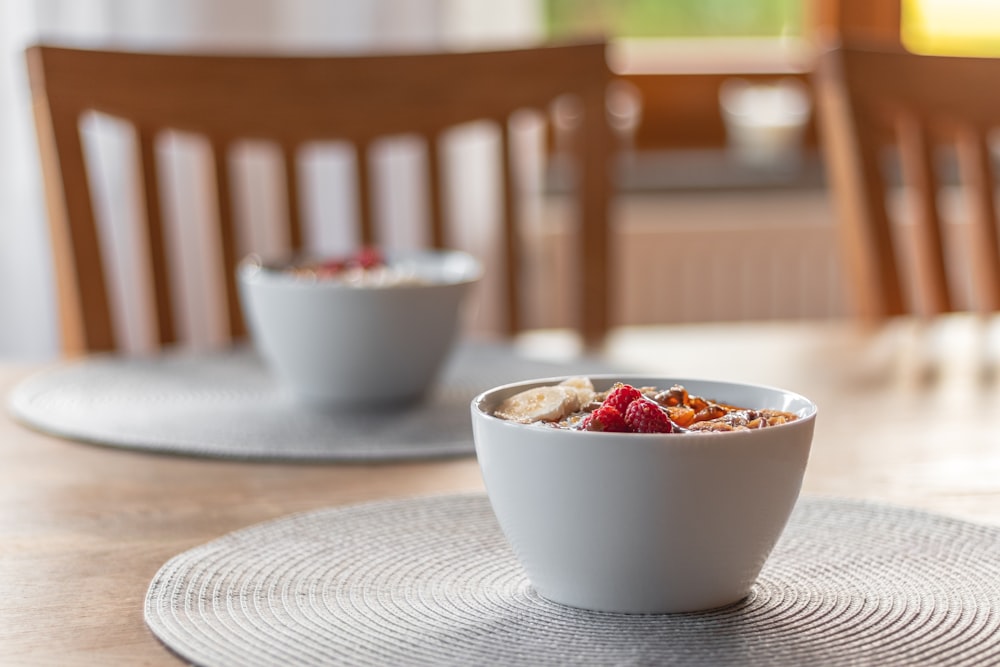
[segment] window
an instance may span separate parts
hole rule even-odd
[[[689,149],[718,149],[726,145],[726,132],[719,104],[719,88],[733,76],[756,83],[766,83],[789,77],[805,82],[811,65],[811,47],[805,38],[808,31],[807,0],[541,0],[547,36],[554,40],[600,35],[610,39],[609,60],[612,69],[635,88],[642,100],[642,116],[631,143],[638,150]],[[806,142],[815,144],[811,127]]]

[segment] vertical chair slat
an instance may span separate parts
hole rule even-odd
[[[220,140],[214,140],[212,144],[214,162],[222,262],[223,279],[230,335],[234,338],[241,338],[246,332],[240,308],[235,276],[236,265],[238,260],[237,253],[231,182],[228,160],[228,145]]]
[[[868,228],[860,241],[868,246],[860,251],[867,256],[870,265],[866,272],[874,279],[865,289],[873,290],[882,318],[906,313],[890,222],[884,198],[885,184],[878,147],[880,142],[872,137],[863,141],[857,146],[858,172],[856,176],[867,183],[862,187],[862,214],[868,222],[858,222]],[[877,129],[867,119],[858,114],[854,118],[859,124],[857,131],[859,135],[878,135]]]
[[[89,179],[79,133],[80,108],[53,105],[49,92],[50,78],[45,54],[39,47],[32,47],[26,53],[32,95],[33,113],[40,154],[56,288],[56,294],[62,351],[70,356],[92,351],[113,350],[116,345],[106,284],[105,273],[90,194]]]
[[[504,331],[509,335],[517,334],[522,328],[520,307],[521,297],[518,289],[521,267],[519,242],[520,214],[516,204],[516,170],[512,154],[513,149],[509,124],[509,119],[504,118],[499,123],[501,138],[500,152],[501,156],[502,203],[503,215],[502,227],[503,237],[501,241],[504,281],[502,285],[503,294],[501,300],[505,307]]]
[[[904,313],[902,288],[896,269],[896,260],[883,196],[885,189],[877,148],[877,132],[870,118],[860,107],[860,101],[849,99],[841,85],[841,79],[846,76],[843,61],[830,56],[820,62],[818,89],[824,154],[834,191],[838,193],[835,200],[838,210],[840,239],[845,261],[845,272],[852,285],[851,290],[858,316],[874,321]]]
[[[302,250],[304,242],[303,238],[300,199],[298,170],[297,153],[296,146],[285,144],[282,148],[285,170],[285,183],[288,221],[288,243],[292,252],[296,253]]]
[[[960,167],[964,180],[971,226],[972,260],[975,278],[974,282],[979,310],[986,312],[1000,310],[1000,255],[994,198],[994,184],[989,147],[984,135],[972,126],[962,126],[957,133],[957,145]]]
[[[55,116],[42,98],[35,97],[34,110],[43,166],[51,243],[53,255],[63,353],[76,355],[91,351],[115,350],[116,344],[103,262],[90,193],[90,187],[76,113]],[[41,66],[34,57],[29,61],[33,69]],[[34,72],[32,77],[41,78],[40,72]],[[87,271],[78,271],[81,266],[87,267]],[[73,178],[81,173],[83,178]]]
[[[430,242],[432,247],[440,249],[446,246],[443,199],[444,195],[443,187],[442,162],[440,158],[441,144],[436,135],[426,137],[427,153],[427,183],[430,213]]]
[[[867,224],[866,252],[872,267],[874,281],[868,286],[878,298],[882,317],[889,317],[903,314],[906,310],[893,241],[892,227],[883,194],[886,187],[878,148],[879,140],[873,138],[862,141],[858,148],[860,164],[859,176],[868,183],[863,187],[864,196],[875,199],[866,205],[870,218]],[[863,120],[862,126],[858,128],[859,135],[878,135],[878,130]]]
[[[359,238],[361,245],[366,246],[374,245],[375,241],[373,214],[373,194],[371,184],[371,168],[369,156],[370,152],[368,143],[358,143],[356,150],[356,173],[358,188]]]
[[[926,127],[917,117],[911,114],[904,114],[897,119],[897,133],[904,180],[914,213],[917,279],[922,281],[922,295],[930,315],[953,311],[949,290],[942,238],[941,222],[937,202],[939,186],[934,169],[933,143]]]
[[[817,87],[824,154],[833,188],[837,195],[835,202],[838,208],[840,243],[844,253],[845,273],[849,280],[859,316],[874,321],[905,312],[902,292],[884,198],[885,190],[877,148],[876,130],[871,118],[851,96],[845,79],[854,72],[848,71],[842,58],[837,54],[831,54],[820,61]]]
[[[162,217],[162,211],[158,179],[158,168],[155,151],[155,133],[151,128],[137,127],[141,168],[151,272],[157,321],[158,338],[161,345],[174,343],[177,339],[172,307],[173,301],[170,284]]]

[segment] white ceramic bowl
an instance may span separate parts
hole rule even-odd
[[[503,399],[530,387],[557,383],[564,377],[518,383],[491,389],[472,400],[472,417],[476,451],[489,499],[501,527],[538,594],[552,601],[584,609],[631,613],[687,612],[724,606],[746,597],[782,531],[799,494],[811,444],[817,406],[802,396],[776,388],[735,383],[643,376],[591,376],[597,391],[608,389],[614,381],[665,388],[681,383],[693,395],[746,408],[785,410],[799,415],[794,422],[762,429],[714,433],[633,434],[564,430],[502,420],[490,414]]]
[[[376,286],[358,286],[331,279],[307,279],[249,258],[238,267],[238,282],[243,310],[255,345],[276,374],[301,402],[318,407],[374,407],[418,399],[433,383],[456,338],[460,323],[461,306],[470,286],[482,276],[481,264],[469,254],[456,251],[426,251],[387,256],[391,267],[421,280]]]

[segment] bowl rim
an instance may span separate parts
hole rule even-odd
[[[763,434],[778,429],[796,428],[815,419],[819,411],[816,402],[799,393],[776,386],[751,382],[733,381],[704,377],[672,377],[660,374],[622,372],[618,373],[572,374],[524,380],[499,385],[481,392],[472,399],[470,406],[474,416],[505,427],[529,429],[533,432],[551,434],[585,435],[585,437],[622,438],[636,441],[653,439],[673,442],[698,440],[703,442],[708,439],[746,437],[752,434]],[[596,384],[600,381],[630,381],[647,380],[646,385],[658,386],[667,382],[671,384],[706,383],[778,392],[792,398],[805,402],[806,407],[798,412],[796,420],[764,429],[733,431],[713,431],[669,433],[613,433],[552,428],[542,429],[534,423],[525,423],[502,419],[486,411],[483,406],[490,395],[509,390],[555,384],[572,377],[586,377]]]
[[[484,264],[470,252],[457,249],[414,249],[410,250],[389,250],[384,253],[389,262],[454,257],[466,263],[467,268],[461,277],[453,280],[433,280],[359,286],[338,281],[298,276],[283,270],[280,266],[308,260],[321,260],[332,255],[328,253],[315,253],[309,252],[291,253],[272,258],[264,257],[256,253],[248,254],[238,262],[236,270],[238,280],[245,285],[257,285],[280,286],[295,289],[323,290],[353,292],[400,290],[419,290],[472,284],[481,280],[484,274]]]

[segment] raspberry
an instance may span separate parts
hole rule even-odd
[[[625,419],[619,411],[613,407],[607,406],[601,406],[589,415],[582,421],[580,426],[581,430],[597,431],[604,432],[629,432],[629,428]]]
[[[620,413],[624,415],[627,409],[632,402],[642,397],[641,392],[633,386],[621,383],[616,383],[602,403],[602,406],[613,407]]]
[[[624,418],[630,430],[637,433],[670,433],[673,429],[673,425],[666,413],[656,403],[643,399],[633,401],[626,410]]]
[[[381,253],[376,248],[366,247],[358,251],[353,260],[361,269],[370,269],[382,266],[385,262]]]

